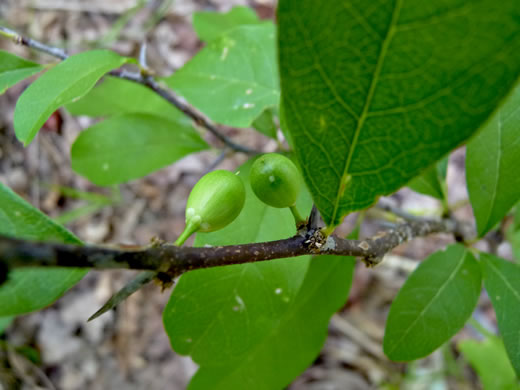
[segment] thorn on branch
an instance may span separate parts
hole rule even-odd
[[[308,230],[312,230],[318,228],[319,221],[320,219],[320,215],[318,210],[315,204],[313,204],[308,220],[307,226]]]
[[[93,315],[89,317],[87,321],[91,321],[95,319],[114,308],[119,304],[125,300],[131,295],[142,287],[150,282],[157,276],[157,272],[153,271],[145,271],[139,273],[136,277],[126,284],[123,288],[118,291],[97,311]]]

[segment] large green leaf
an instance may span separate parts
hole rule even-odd
[[[21,58],[0,49],[0,95],[4,93],[6,90],[20,81],[37,73],[44,69],[38,64]]]
[[[182,121],[188,125],[191,121],[186,116],[164,99],[159,96],[154,92],[140,84],[112,77],[106,77],[100,84],[96,86],[87,94],[79,100],[66,105],[67,110],[74,115],[85,115],[95,117],[104,117],[127,113],[149,113],[157,116],[161,116],[174,121]]]
[[[183,96],[193,105],[204,113],[214,121],[231,126],[242,127],[247,127],[267,108],[277,105],[279,101],[279,89],[275,58],[275,30],[273,24],[239,26],[221,35],[211,42],[183,67],[166,80],[169,86]]]
[[[513,93],[478,134],[468,143],[466,159],[467,185],[470,198],[477,224],[477,229],[479,236],[483,236],[498,223],[520,198],[520,175],[517,170],[520,165],[520,85],[515,88]]]
[[[348,212],[370,206],[378,196],[394,192],[427,167],[469,138],[483,123],[514,85],[520,73],[520,8],[517,0],[446,0],[442,1],[414,0],[392,0],[376,3],[358,0],[320,2],[313,0],[280,0],[278,11],[280,72],[284,121],[292,137],[296,154],[313,197],[326,223],[332,227],[338,225]]]
[[[77,269],[29,269],[25,270],[15,270],[9,273],[7,282],[0,287],[0,317],[24,313],[39,309],[52,303],[83,277],[86,271]],[[77,244],[82,243],[74,235],[50,219],[18,196],[7,187],[0,183],[0,234],[31,240],[59,242]]]
[[[438,199],[446,201],[446,182],[445,184],[447,169],[448,158],[445,158],[430,167],[420,175],[408,183],[408,187],[417,192],[434,197]]]
[[[17,138],[26,145],[30,143],[44,123],[57,108],[80,98],[87,93],[104,74],[124,64],[129,60],[110,51],[98,50],[85,52],[70,57],[46,72],[28,87],[20,97],[16,105],[14,116],[14,126]]]
[[[284,387],[316,358],[326,337],[328,322],[331,316],[346,300],[354,266],[354,259],[328,256],[311,260],[307,257],[286,259],[195,271],[183,275],[175,289],[164,312],[164,322],[174,350],[181,354],[190,355],[200,368],[190,384],[189,389],[275,389]],[[248,181],[250,162],[240,168],[240,177],[244,178],[247,192],[246,203],[242,212],[236,221],[219,232],[197,235],[196,245],[224,245],[278,239],[295,234],[294,219],[288,210],[271,208],[260,202],[253,194]],[[298,201],[299,208],[308,212],[311,200],[308,195]]]
[[[445,250],[436,252],[422,262],[406,281],[391,306],[386,325],[384,340],[384,352],[390,359],[398,361],[414,360],[426,356],[447,341],[461,329],[473,311],[477,303],[481,289],[481,274],[479,266],[472,254],[460,245],[451,245]]]
[[[248,7],[238,6],[225,13],[221,13],[206,11],[195,12],[193,16],[193,26],[196,33],[201,40],[208,42],[216,38],[235,27],[242,25],[257,24],[261,23],[254,10]]]
[[[520,269],[520,265],[512,263],[486,253],[481,253],[480,257],[484,272],[484,284],[491,300],[496,313],[498,326],[506,348],[509,357],[518,377],[520,377]]]
[[[519,390],[520,388],[514,371],[508,359],[502,340],[497,337],[489,337],[480,342],[473,340],[463,340],[458,344],[458,348],[473,367],[478,374],[483,386],[484,390]]]
[[[74,143],[71,150],[71,160],[73,169],[97,185],[108,185],[120,183],[144,176],[149,173],[170,164],[191,153],[207,149],[207,145],[190,125],[149,114],[127,114],[113,117],[96,124],[80,134]]]

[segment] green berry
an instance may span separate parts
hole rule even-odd
[[[258,198],[263,202],[273,207],[279,208],[294,207],[302,186],[302,181],[299,170],[293,162],[288,158],[282,155],[274,153],[270,153],[261,156],[253,163],[250,174],[250,180],[253,191]]]
[[[242,181],[238,176],[231,172],[223,170],[216,170],[205,175],[198,181],[192,190],[187,200],[186,213],[186,227],[192,226],[192,230],[196,227],[196,231],[206,232],[210,232],[218,230],[230,224],[240,213],[243,207],[245,200],[245,189]]]

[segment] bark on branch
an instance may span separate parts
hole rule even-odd
[[[91,268],[100,270],[117,268],[156,271],[175,277],[192,270],[235,264],[239,264],[306,255],[344,255],[360,257],[369,267],[380,263],[384,255],[397,246],[416,237],[424,236],[434,233],[450,233],[456,236],[469,238],[472,233],[471,227],[453,220],[436,220],[409,221],[369,238],[361,240],[347,240],[334,235],[325,238],[319,229],[302,232],[290,238],[268,242],[226,246],[193,248],[194,247],[179,247],[167,244],[136,250],[129,250],[105,247],[70,245],[42,242],[33,242],[0,235],[0,268],[10,269],[25,267],[68,267]]]

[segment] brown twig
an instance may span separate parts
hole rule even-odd
[[[69,245],[41,242],[32,242],[0,235],[0,263],[9,269],[24,267],[72,267],[102,269],[121,268],[162,272],[174,277],[191,270],[221,266],[254,262],[313,254],[345,255],[361,257],[369,267],[381,262],[383,256],[395,247],[414,238],[440,232],[449,233],[459,236],[467,235],[470,227],[453,220],[424,220],[408,222],[369,238],[361,240],[348,240],[332,235],[327,238],[323,237],[320,230],[313,230],[285,239],[276,241],[238,245],[199,248],[181,247],[166,244],[156,247],[149,247],[142,250],[126,250],[102,247]]]
[[[247,154],[255,154],[259,152],[245,146],[237,144],[221,132],[219,128],[202,114],[186,103],[181,100],[173,91],[160,85],[153,77],[148,74],[146,69],[143,68],[141,72],[130,72],[126,70],[115,70],[109,73],[112,76],[140,84],[150,89],[193,120],[197,125],[206,129],[227,146],[235,151]],[[63,60],[69,57],[67,53],[62,49],[46,45],[30,38],[25,37],[10,29],[0,26],[0,35],[13,40],[16,44],[20,44]]]
[[[12,30],[5,27],[0,26],[0,35],[10,39],[17,44],[29,47],[41,52],[45,53],[62,60],[64,60],[69,57],[63,49],[62,49],[46,45],[30,38],[25,37]]]

